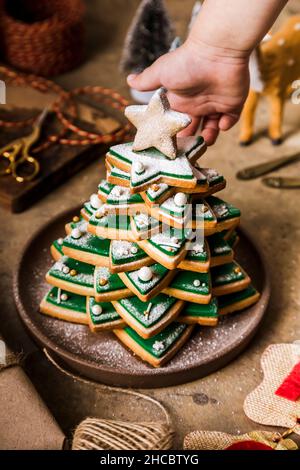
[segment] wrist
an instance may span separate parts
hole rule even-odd
[[[201,57],[213,62],[220,62],[236,64],[248,64],[250,55],[253,50],[245,49],[240,49],[228,46],[224,43],[219,42],[219,44],[217,40],[212,41],[208,40],[202,35],[196,36],[192,32],[187,39],[184,45],[189,51],[199,57]]]

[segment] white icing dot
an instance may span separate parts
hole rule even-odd
[[[131,254],[137,254],[138,250],[139,249],[135,246],[132,246],[130,250],[131,252]]]
[[[90,205],[91,205],[93,209],[100,209],[100,208],[103,204],[103,203],[99,198],[97,194],[92,194],[90,198]]]
[[[70,272],[70,268],[68,266],[64,265],[62,268],[62,272],[65,274],[68,274]]]
[[[98,210],[97,211],[95,214],[97,218],[101,218],[105,216],[106,214],[106,207],[103,205],[104,206],[100,206],[102,207]]]
[[[58,244],[61,245],[62,245],[64,240],[62,239],[64,238],[59,238],[57,241]]]
[[[145,267],[145,266],[139,269],[138,276],[141,281],[146,282],[150,281],[152,279],[153,275],[152,269],[149,267]]]
[[[163,341],[155,341],[153,345],[153,349],[156,351],[160,351],[164,349],[164,345]]]
[[[300,31],[300,22],[298,23],[296,23],[294,27],[294,28],[296,31]]]
[[[110,194],[112,196],[116,197],[120,197],[123,193],[123,188],[119,187],[120,186],[115,186],[112,190]]]
[[[184,206],[187,202],[187,197],[185,193],[179,192],[174,197],[174,201],[177,206],[180,207]]]
[[[149,216],[146,214],[142,213],[136,216],[136,220],[137,224],[139,224],[141,226],[147,226],[149,223]]]
[[[202,284],[202,287],[206,287],[206,283],[204,281]]]
[[[96,304],[92,306],[92,311],[93,315],[97,316],[101,314],[102,312],[102,307],[99,305]]]
[[[196,254],[201,253],[205,252],[204,251],[204,245],[199,243],[198,243],[194,245],[193,250]]]
[[[195,279],[193,282],[194,287],[200,287],[201,283],[199,279]]]
[[[73,228],[71,233],[71,237],[75,239],[79,239],[80,238],[82,234],[80,229],[78,227],[74,227],[76,228]]]
[[[68,300],[68,295],[65,293],[61,294],[61,297],[60,297],[62,301],[64,301]]]
[[[286,42],[284,38],[280,38],[277,42],[277,43],[279,46],[283,46],[285,43]]]
[[[143,173],[144,173],[145,169],[144,165],[141,161],[137,161],[134,168],[135,173],[139,175]]]

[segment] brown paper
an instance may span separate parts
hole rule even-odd
[[[0,370],[0,450],[7,450],[9,449],[18,450],[22,449],[27,450],[57,450],[62,449],[65,437],[55,420],[26,375],[20,366],[13,366]],[[3,362],[2,358],[0,356],[0,362]]]

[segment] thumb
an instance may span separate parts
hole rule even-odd
[[[160,74],[160,60],[158,59],[149,67],[139,74],[130,74],[127,78],[127,82],[129,86],[140,91],[151,91],[161,87]]]

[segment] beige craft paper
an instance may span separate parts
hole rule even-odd
[[[11,353],[7,350],[4,343],[0,338],[0,450],[18,450],[22,449],[27,450],[35,449],[46,450],[57,450],[62,449],[65,437],[55,420],[26,375],[20,366],[16,365],[7,366],[13,362]]]
[[[293,368],[300,360],[300,344],[294,343],[292,344],[277,344],[269,346],[264,352],[261,358],[261,365],[264,375],[263,380],[259,386],[246,397],[244,404],[244,411],[249,418],[257,423],[274,426],[279,426],[293,429],[295,433],[300,434],[300,421],[297,425],[297,420],[300,419],[300,399],[294,402],[276,395],[275,392],[289,374]]]

